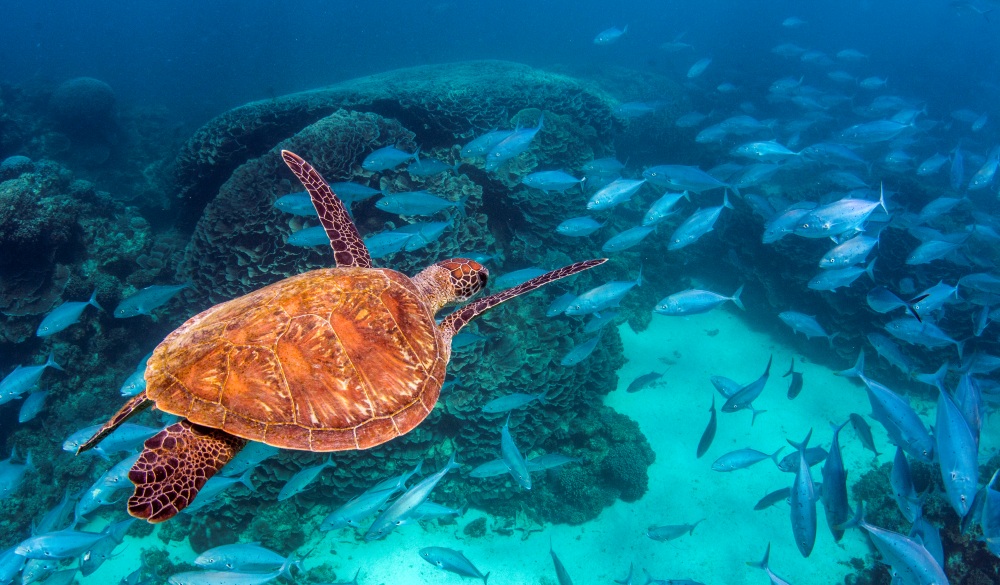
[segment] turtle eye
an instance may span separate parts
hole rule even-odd
[[[461,258],[455,258],[440,262],[439,265],[449,271],[452,286],[457,301],[461,302],[473,297],[487,285],[489,273],[486,268],[474,260]]]

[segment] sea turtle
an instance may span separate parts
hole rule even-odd
[[[438,262],[411,278],[394,270],[372,267],[370,256],[342,201],[308,162],[286,150],[281,157],[307,189],[331,243],[337,267],[314,270],[285,279],[238,298],[217,305],[189,319],[158,344],[145,369],[146,390],[128,401],[79,451],[87,451],[139,409],[151,405],[184,418],[148,440],[128,476],[136,487],[128,502],[129,514],[155,523],[169,519],[190,504],[204,483],[230,461],[249,439],[282,448],[322,452],[371,448],[414,429],[434,407],[444,380],[453,336],[471,320],[498,304],[556,280],[604,263],[604,258],[572,264],[457,309],[437,323],[434,315],[446,305],[470,299],[486,286],[489,271],[474,260],[458,258]]]

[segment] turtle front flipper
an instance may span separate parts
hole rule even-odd
[[[80,445],[77,450],[78,455],[94,447],[108,435],[116,429],[129,418],[148,407],[152,403],[147,400],[145,389],[131,399],[89,439]]]
[[[281,154],[284,161],[308,192],[333,249],[335,262],[338,267],[355,267],[372,268],[370,254],[352,221],[342,200],[337,197],[327,183],[313,166],[294,153],[282,149]]]
[[[606,262],[606,258],[578,262],[533,278],[519,285],[480,299],[453,312],[442,321],[440,326],[447,336],[452,336],[473,319],[501,303],[555,281],[597,266]]]
[[[128,511],[132,516],[156,523],[168,520],[190,504],[204,484],[237,454],[247,441],[223,431],[194,424],[185,420],[167,427],[144,443],[144,450],[128,474],[129,478],[135,485],[134,494],[128,499]]]

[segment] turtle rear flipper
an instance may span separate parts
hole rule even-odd
[[[128,499],[128,511],[132,516],[156,523],[168,520],[190,504],[204,484],[237,454],[247,441],[223,431],[194,424],[186,420],[169,426],[145,442],[143,451],[129,473],[129,478],[135,485],[134,494]]]
[[[118,428],[123,423],[132,416],[143,410],[152,404],[147,399],[146,391],[144,390],[131,399],[89,439],[83,443],[78,447],[77,454],[78,455],[94,447],[108,435]]]

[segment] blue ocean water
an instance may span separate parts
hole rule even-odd
[[[52,573],[51,581],[213,583],[196,556],[226,544],[260,542],[275,554],[240,548],[246,583],[282,578],[304,583],[346,582],[360,565],[362,582],[458,582],[460,575],[494,582],[617,579],[688,579],[703,583],[783,582],[802,583],[889,583],[996,582],[1000,563],[996,448],[998,245],[998,25],[996,2],[712,2],[256,2],[11,5],[0,27],[0,375],[0,512],[0,584]],[[330,324],[358,374],[357,381],[307,335],[289,343],[295,358],[266,336],[289,325],[250,301],[221,317],[232,334],[207,343],[169,334],[198,312],[307,270],[331,266],[327,235],[279,154],[281,148],[298,152],[335,186],[375,262],[411,276],[445,257],[470,256],[491,272],[487,295],[569,263],[606,255],[611,261],[492,311],[445,342],[453,349],[442,391],[412,424],[397,409],[394,362],[369,357],[406,336],[379,337],[400,323],[354,299],[339,319],[358,325],[358,339]],[[130,395],[164,388],[167,374],[194,388],[219,382],[218,411],[240,409],[246,396],[263,396],[247,420],[302,428],[308,411],[338,446],[333,458],[303,450],[253,452],[232,436],[210,445],[258,457],[199,467],[223,471],[190,509],[159,524],[125,522],[163,508],[128,498],[132,484],[160,486],[156,438],[126,476],[145,439],[184,416],[213,428],[221,425],[164,395],[89,455],[72,454]],[[325,282],[271,297],[341,307]],[[808,435],[826,457],[786,448],[770,465],[768,455]],[[324,392],[287,382],[299,372],[320,371]],[[73,543],[31,540],[69,525]],[[492,131],[505,133],[476,154],[463,149]],[[360,431],[369,417],[392,419],[392,430]],[[420,464],[423,470],[404,486],[385,483]],[[201,459],[191,451],[177,458],[181,476]],[[279,312],[299,323],[313,313],[286,305]],[[293,214],[272,205],[286,194],[299,204]],[[390,163],[368,159],[378,148],[393,148]],[[561,170],[560,185],[530,173]],[[864,500],[866,516],[852,529],[849,519]],[[801,390],[789,388],[793,369],[804,376]],[[391,209],[377,199],[404,193]],[[197,436],[175,425],[170,436]]]

